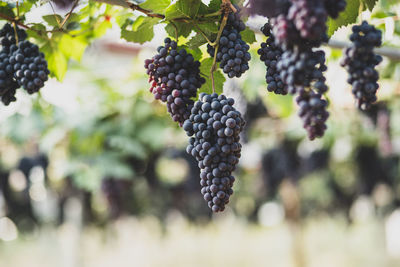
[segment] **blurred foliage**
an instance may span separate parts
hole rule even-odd
[[[8,108],[1,106],[0,141],[1,191],[10,188],[10,201],[30,200],[29,190],[15,191],[10,184],[12,170],[21,169],[21,159],[44,153],[48,158],[46,188],[57,196],[61,215],[65,198],[79,197],[88,212],[88,221],[101,224],[109,218],[113,219],[125,213],[139,215],[152,214],[165,219],[170,210],[178,210],[191,220],[200,221],[210,218],[209,211],[201,197],[197,164],[185,152],[186,136],[171,120],[164,105],[153,101],[141,61],[154,51],[145,45],[136,58],[124,55],[128,75],[119,75],[119,56],[88,44],[104,34],[115,23],[122,27],[122,37],[132,41],[143,42],[153,38],[152,29],[157,20],[140,17],[133,19],[131,13],[120,8],[90,2],[71,16],[65,28],[74,36],[53,32],[50,38],[43,38],[34,31],[29,31],[30,36],[43,47],[55,77],[60,80],[65,77],[65,86],[54,81],[45,88],[41,96],[31,98],[26,95]],[[291,96],[275,96],[267,92],[265,82],[265,66],[258,59],[256,52],[258,44],[251,45],[252,58],[250,70],[242,79],[226,82],[224,92],[237,98],[237,107],[244,113],[248,125],[242,139],[244,147],[240,166],[236,173],[235,193],[228,210],[255,222],[260,207],[266,202],[283,200],[280,192],[283,181],[289,180],[295,184],[301,198],[303,216],[320,212],[333,211],[349,215],[351,207],[359,196],[368,195],[373,199],[377,188],[383,184],[389,188],[388,201],[383,205],[378,200],[375,204],[384,214],[398,207],[400,203],[399,157],[400,129],[400,100],[399,96],[400,64],[387,58],[380,68],[381,78],[380,102],[370,113],[361,113],[352,107],[350,89],[339,84],[346,77],[343,71],[333,69],[328,81],[331,88],[331,118],[325,139],[313,142],[306,140]],[[400,47],[399,3],[381,0],[372,10],[373,1],[361,1],[366,3],[364,15],[371,17],[372,23],[383,29],[386,46]],[[178,1],[169,7],[169,1],[148,1],[141,6],[166,14],[171,18],[183,15],[196,16],[219,9],[218,1],[211,1],[207,8],[201,3],[197,13],[186,6],[176,8],[186,1]],[[183,23],[177,25],[182,46],[189,39],[188,45],[202,61],[202,72],[207,76],[212,64],[209,58],[203,58],[204,48],[197,45],[206,43],[197,35],[190,37],[188,30]],[[44,24],[33,24],[34,29],[53,29],[58,27],[54,15],[45,14]],[[330,65],[337,65],[342,52],[327,48]],[[25,1],[20,10],[22,16],[31,9],[32,1]],[[220,72],[215,77],[221,91],[225,78]],[[215,34],[215,27],[205,22],[202,29]],[[2,2],[0,12],[15,12],[15,7],[7,8]],[[339,30],[336,34],[348,35],[348,27]],[[172,33],[171,23],[166,22],[166,32]],[[201,90],[211,90],[209,81]],[[106,73],[101,71],[101,64],[107,64]],[[20,207],[29,207],[33,204],[23,202]],[[359,18],[358,13],[345,23]],[[30,177],[25,177],[29,188]],[[141,32],[132,32],[135,27]],[[389,32],[393,23],[393,32]]]

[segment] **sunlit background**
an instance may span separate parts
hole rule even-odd
[[[400,91],[400,63],[386,58],[379,68],[381,76],[378,102],[368,113],[356,110],[345,70],[339,66],[341,51],[323,47],[327,54],[330,110],[329,128],[323,139],[308,142],[293,97],[273,95],[266,90],[264,65],[258,58],[257,47],[263,38],[260,34],[252,47],[250,70],[242,78],[226,81],[223,93],[236,99],[235,107],[243,113],[248,125],[242,136],[243,153],[236,175],[233,197],[223,214],[212,214],[200,194],[199,173],[196,162],[185,151],[187,136],[170,118],[164,105],[153,100],[142,61],[151,57],[166,35],[162,26],[157,26],[154,40],[141,46],[119,40],[119,27],[110,29],[105,36],[90,45],[80,62],[70,61],[64,82],[50,80],[38,95],[31,96],[19,89],[16,102],[7,107],[0,105],[0,267],[17,267],[188,266],[212,266],[337,267],[391,267],[400,266]],[[400,5],[390,7],[397,16],[383,19],[374,16],[370,21],[384,31],[384,46],[400,47]],[[41,15],[53,12],[47,4],[30,14],[29,21],[40,21]],[[345,41],[350,31],[348,27],[340,30],[333,36],[334,40]],[[261,18],[253,18],[247,23],[257,28],[264,23]],[[381,1],[373,14],[383,13],[385,1]],[[365,11],[363,17],[371,18],[371,13]]]

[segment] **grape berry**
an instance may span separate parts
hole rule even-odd
[[[214,93],[210,95],[201,92],[199,99],[192,108],[190,118],[184,122],[183,127],[190,139],[187,148],[187,153],[195,157],[201,170],[200,179],[200,183],[202,187],[201,192],[205,200],[213,212],[219,212],[224,210],[226,205],[229,201],[229,197],[233,194],[232,187],[235,179],[232,175],[241,155],[240,133],[243,129],[245,123],[240,113],[233,107],[234,101],[233,99]]]

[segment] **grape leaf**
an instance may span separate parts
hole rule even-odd
[[[130,28],[132,29],[128,31],[127,27],[130,25],[129,21],[128,19],[121,29],[121,37],[126,40],[132,42],[136,42],[142,44],[147,41],[151,41],[154,36],[154,32],[153,29],[154,25],[158,23],[160,19],[158,18],[139,16],[133,23]]]
[[[221,0],[211,0],[208,6],[208,12],[211,12],[209,13],[215,12],[219,10],[221,6]]]
[[[75,37],[75,38],[70,36],[66,34],[64,34],[59,42],[59,47],[60,49],[67,58],[72,58],[76,60],[76,61],[80,61],[81,58],[87,46],[87,42],[81,38]]]
[[[165,19],[168,20],[172,20],[178,18],[184,17],[184,15],[178,8],[176,4],[172,4],[174,5],[169,6],[166,11],[165,15]]]
[[[198,33],[190,39],[187,43],[187,46],[191,49],[197,48],[206,43],[207,43],[207,40],[200,34]]]
[[[23,2],[19,4],[19,10],[20,14],[23,14],[27,12],[32,8],[33,2],[31,1],[23,1]]]
[[[8,16],[13,18],[14,16],[15,18],[15,15],[13,11],[11,6],[8,4],[4,2],[3,2],[1,3],[0,4],[0,13],[1,13]],[[1,21],[4,18],[0,18]]]
[[[155,13],[164,14],[165,12],[165,11],[170,4],[170,0],[148,0],[138,6],[152,11]]]
[[[343,26],[346,26],[355,22],[356,22],[358,16],[360,3],[360,0],[354,0],[350,1],[347,1],[347,5],[345,11],[343,11],[337,19],[333,20],[334,19],[329,19],[328,22],[328,36],[332,36],[337,29]]]
[[[198,13],[201,1],[199,0],[178,0],[178,2],[176,3],[180,11],[181,9],[182,13],[191,18],[195,18]]]
[[[197,25],[207,36],[212,34],[214,33],[218,33],[219,28],[215,22],[207,22],[205,23],[201,23]]]
[[[56,27],[60,25],[60,24],[63,20],[63,19],[60,15],[54,14],[50,15],[46,15],[42,17],[44,21],[45,21],[51,26]]]
[[[177,34],[176,33],[176,29],[178,32],[178,37],[181,36],[186,37],[184,38],[188,37],[192,30],[192,24],[190,23],[174,22],[174,26],[171,22],[165,28],[165,29],[169,35],[175,38]],[[174,27],[175,24],[176,28]]]
[[[105,19],[103,21],[98,24],[97,24],[92,33],[93,33],[93,37],[98,38],[104,35],[108,29],[112,27],[112,23],[109,21]]]
[[[200,60],[202,57],[202,52],[199,47],[196,47],[190,48],[186,45],[180,45],[179,47],[178,45],[178,50],[182,49],[182,48],[186,50],[188,54],[191,54],[194,58],[196,60]]]
[[[240,32],[241,36],[242,36],[242,40],[249,44],[251,44],[255,42],[256,42],[256,40],[254,32],[247,27],[244,31]]]
[[[211,74],[211,69],[213,61],[213,58],[207,58],[201,61],[200,72],[201,72],[203,77],[206,79],[206,83],[200,88],[200,92],[204,92],[209,94],[213,93],[212,87]],[[215,89],[216,93],[221,94],[223,90],[223,85],[226,79],[219,69],[218,68],[215,72],[214,70],[214,75]]]
[[[200,6],[201,1],[199,0],[178,0],[176,3],[168,7],[165,14],[165,18],[166,20],[170,20],[178,18],[195,18],[198,13]]]
[[[202,2],[201,3],[199,7],[198,15],[204,15],[212,13],[214,13],[220,10],[221,2],[221,0],[211,0],[209,4],[207,5]]]
[[[362,0],[368,9],[372,11],[372,10],[376,4],[378,0]]]
[[[58,49],[57,45],[54,41],[52,42],[50,41],[40,49],[45,55],[46,59],[48,63],[48,68],[50,71],[50,75],[57,78],[58,81],[62,81],[64,77],[67,70],[67,60],[66,56],[62,53],[60,49]]]

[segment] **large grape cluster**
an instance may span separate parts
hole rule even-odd
[[[149,82],[151,82],[150,92],[154,94],[155,99],[160,100],[167,103],[167,108],[173,120],[177,122],[181,125],[185,120],[189,118],[190,112],[194,102],[191,98],[196,97],[198,88],[205,82],[204,78],[200,77],[199,62],[194,60],[194,57],[183,49],[178,50],[177,43],[169,38],[164,39],[165,46],[160,46],[157,50],[158,54],[151,59],[145,60],[145,67],[149,76]]]
[[[26,40],[27,34],[21,29],[12,27],[10,24],[5,24],[3,28],[0,31],[0,35],[2,47],[0,54],[0,96],[3,104],[7,105],[16,100],[15,96],[17,88],[22,87],[30,94],[34,93],[44,86],[44,82],[48,80],[49,71],[47,68],[47,63],[42,52],[40,53],[38,46]]]
[[[277,65],[277,69],[281,76],[281,78],[288,88],[289,93],[294,94],[298,91],[297,88],[304,88],[313,85],[317,88],[320,93],[324,93],[329,89],[325,84],[326,79],[322,73],[327,70],[325,63],[325,54],[323,50],[314,51],[310,50],[302,51],[297,50],[293,51],[287,50],[289,51],[284,52]]]
[[[353,45],[345,50],[345,55],[341,63],[347,70],[349,74],[348,83],[352,85],[352,91],[356,99],[358,107],[363,110],[367,109],[377,100],[376,93],[379,87],[377,82],[379,78],[379,74],[374,68],[382,61],[382,57],[374,53],[373,48],[381,46],[382,40],[382,33],[373,26],[364,21],[361,25],[357,25],[352,28],[353,33],[351,34],[350,39]]]
[[[311,90],[300,90],[298,96],[296,100],[299,106],[299,116],[303,119],[304,127],[307,130],[309,139],[313,140],[318,137],[322,137],[327,127],[325,123],[329,116],[329,114],[326,110],[327,106],[327,101],[321,98],[321,94],[315,92]]]
[[[324,2],[326,10],[329,16],[335,19],[339,16],[340,12],[344,11],[347,5],[346,0],[325,0],[325,2]]]
[[[280,74],[280,78],[288,93],[294,94],[298,94],[297,102],[300,107],[299,115],[304,120],[304,127],[307,131],[310,139],[318,137],[322,137],[326,129],[325,121],[330,114],[326,111],[327,105],[326,100],[322,99],[322,95],[328,91],[324,74],[327,69],[325,62],[325,53],[321,50],[314,50],[324,42],[328,40],[326,23],[329,16],[335,16],[332,11],[327,8],[334,9],[333,4],[326,0],[290,0],[290,7],[284,12],[271,19],[275,42],[282,50],[281,55],[276,64],[276,72]],[[339,14],[343,4],[337,4],[336,10]]]
[[[219,212],[225,210],[225,205],[229,202],[229,198],[233,193],[232,187],[235,180],[232,174],[241,155],[240,133],[243,129],[245,123],[240,113],[233,107],[234,99],[230,98],[214,93],[210,95],[201,93],[198,100],[192,108],[190,118],[184,122],[183,127],[190,139],[186,151],[194,157],[195,157],[201,170],[200,179],[200,183],[202,187],[201,192],[205,200],[213,212]]]
[[[275,43],[275,38],[273,34],[272,35],[272,30],[270,24],[266,23],[260,30],[269,38],[265,42],[261,43],[261,47],[258,51],[261,61],[263,61],[267,68],[266,74],[267,90],[276,94],[286,95],[288,92],[286,84],[282,80],[280,74],[277,68],[277,65],[280,60],[283,53],[282,48]]]
[[[242,39],[240,32],[245,29],[245,24],[241,21],[240,17],[239,12],[234,13],[229,13],[226,25],[223,30],[219,42],[218,51],[216,57],[217,62],[220,62],[220,68],[227,74],[229,78],[237,77],[241,77],[242,74],[249,69],[248,61],[252,58],[248,51],[249,49],[249,45],[245,43]],[[207,50],[210,55],[214,58],[215,48],[209,45]]]

